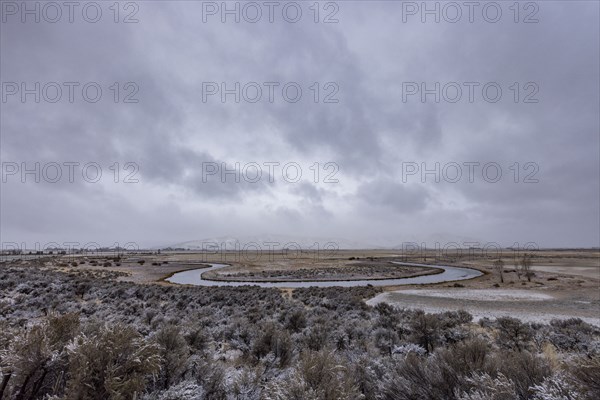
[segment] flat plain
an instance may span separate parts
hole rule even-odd
[[[164,280],[178,271],[207,268],[213,263],[228,264],[223,268],[203,274],[204,279],[245,282],[348,281],[363,279],[385,279],[411,277],[440,272],[433,268],[396,265],[392,261],[437,265],[444,265],[474,268],[484,273],[480,276],[469,280],[416,285],[384,286],[382,293],[367,302],[373,305],[383,301],[398,307],[423,309],[430,312],[465,309],[478,318],[512,315],[528,321],[547,322],[554,318],[577,317],[600,327],[600,250],[540,250],[526,253],[531,256],[531,274],[529,279],[522,273],[518,274],[523,253],[507,249],[502,252],[502,257],[480,254],[476,251],[450,252],[423,251],[418,254],[393,250],[341,250],[326,252],[305,251],[233,252],[207,253],[187,251],[147,254],[132,254],[120,258],[118,265],[107,257],[74,257],[68,262],[60,263],[67,269],[83,270],[100,268],[125,273],[120,279],[145,284],[157,283],[172,285]],[[499,257],[504,261],[503,282],[493,264]],[[75,268],[72,260],[77,260]]]

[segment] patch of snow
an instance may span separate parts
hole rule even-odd
[[[495,290],[467,289],[465,290],[402,290],[380,294],[367,301],[369,305],[373,306],[381,302],[385,302],[395,307],[413,309],[420,309],[428,313],[440,313],[448,311],[464,310],[472,314],[475,323],[484,318],[496,319],[507,316],[513,317],[526,322],[547,323],[554,319],[568,319],[577,317],[590,324],[600,327],[600,317],[591,317],[573,314],[566,311],[559,311],[553,312],[532,306],[531,311],[527,310],[517,309],[509,303],[513,301],[548,301],[553,299],[550,295],[520,290]],[[467,301],[462,303],[451,302],[439,306],[439,301],[433,302],[434,298],[443,298]],[[508,301],[508,303],[486,303],[482,301]],[[396,294],[407,294],[406,299],[394,295]]]
[[[486,289],[473,289],[451,290],[420,290],[402,290],[394,293],[405,295],[410,295],[468,300],[479,301],[520,301],[524,300],[533,301],[552,300],[553,296],[543,293],[522,290]]]

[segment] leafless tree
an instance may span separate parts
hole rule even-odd
[[[501,283],[504,283],[503,275],[504,269],[504,262],[500,258],[495,261],[494,260],[493,266],[495,270],[499,273]]]
[[[532,258],[529,254],[524,254],[523,258],[521,259],[520,266],[521,273],[526,276],[529,282],[531,282],[531,278],[534,274],[531,269],[532,263],[531,258]]]

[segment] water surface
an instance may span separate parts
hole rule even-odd
[[[370,285],[375,286],[383,286],[425,284],[456,281],[471,279],[483,275],[480,271],[469,268],[408,263],[394,262],[394,264],[409,266],[416,266],[434,268],[443,270],[443,272],[436,274],[413,277],[388,279],[372,279],[337,281],[288,281],[266,282],[234,281],[219,281],[203,279],[201,275],[205,272],[212,271],[229,265],[227,264],[210,264],[211,268],[196,269],[179,272],[166,279],[169,282],[179,284],[185,284],[201,286],[256,286],[270,288],[295,288],[318,287],[343,287],[366,286]]]

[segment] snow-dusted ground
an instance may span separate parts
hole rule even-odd
[[[529,291],[515,290],[471,289],[463,290],[459,291],[455,290],[441,290],[429,289],[417,290],[402,290],[401,293],[407,295],[412,295],[432,297],[460,299],[464,300],[487,301],[491,301],[500,300],[504,301],[537,300],[549,300],[555,298],[549,294]]]
[[[472,314],[476,322],[485,317],[494,319],[499,317],[508,316],[531,322],[547,323],[554,319],[566,319],[576,317],[596,326],[600,326],[600,312],[597,305],[590,301],[567,301],[555,299],[552,295],[529,290],[479,289],[422,289],[412,289],[383,293],[367,301],[368,305],[374,305],[380,302],[386,302],[397,307],[417,309],[421,309],[429,313],[437,313],[447,311],[465,310]]]
[[[596,279],[600,279],[600,266],[560,266],[538,265],[532,266],[532,270],[536,271],[556,273],[568,275],[582,276]]]

